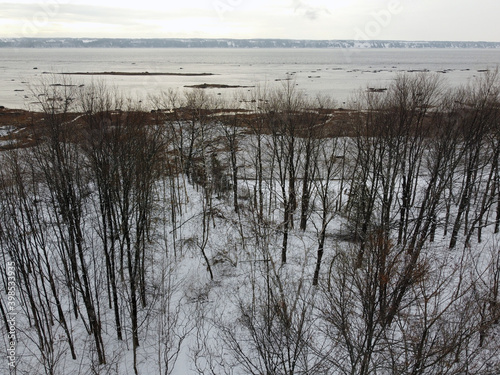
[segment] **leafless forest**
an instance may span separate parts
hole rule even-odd
[[[342,110],[329,98],[312,98],[287,80],[280,89],[256,89],[230,101],[202,89],[164,92],[146,102],[124,99],[103,83],[80,87],[53,77],[31,89],[38,103],[22,128],[23,141],[11,133],[13,147],[0,153],[0,272],[4,289],[8,291],[9,264],[15,264],[16,296],[15,317],[16,367],[3,357],[0,366],[13,374],[251,374],[255,375],[372,374],[500,374],[500,165],[500,75],[487,71],[466,87],[450,88],[435,75],[411,73],[398,76],[387,90],[362,91]],[[7,293],[3,293],[0,306],[2,346],[8,349],[11,326]]]

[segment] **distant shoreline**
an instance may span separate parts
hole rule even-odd
[[[0,38],[0,48],[274,48],[278,49],[283,48],[353,49],[357,48],[374,49],[398,49],[402,48],[415,49],[474,49],[500,49],[500,42],[472,41],[412,41],[390,40],[308,40],[286,39],[229,39],[225,38],[217,39],[182,38],[61,38]]]

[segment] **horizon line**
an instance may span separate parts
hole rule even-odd
[[[474,40],[435,40],[413,39],[348,39],[344,38],[334,39],[286,38],[267,37],[249,38],[216,37],[89,37],[81,36],[77,37],[71,36],[63,36],[51,37],[49,36],[37,37],[0,36],[0,39],[37,39],[41,40],[46,39],[53,39],[57,40],[70,39],[77,39],[104,40],[108,39],[121,40],[214,40],[212,41],[221,40],[249,41],[256,40],[270,40],[293,41],[331,42],[339,41],[360,42],[402,42],[425,43],[483,43],[500,44],[500,41]]]

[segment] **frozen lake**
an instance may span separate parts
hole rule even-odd
[[[495,69],[500,62],[500,50],[492,49],[185,49],[20,49],[2,48],[0,52],[0,105],[12,108],[28,108],[31,101],[29,85],[35,85],[48,76],[42,72],[126,72],[213,73],[209,76],[88,76],[78,75],[70,76],[72,83],[78,85],[90,83],[92,79],[104,80],[111,86],[116,86],[124,95],[145,100],[149,96],[171,88],[183,89],[185,85],[210,84],[273,87],[289,75],[294,77],[297,87],[306,91],[307,95],[328,95],[336,99],[340,107],[357,89],[369,87],[385,88],[398,72],[426,70],[440,74],[451,85],[460,85],[487,69]],[[234,95],[235,91],[244,92],[250,89],[221,89],[213,88],[208,90],[229,97]]]

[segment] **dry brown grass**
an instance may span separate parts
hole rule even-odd
[[[236,116],[233,109],[198,110],[194,112],[188,108],[178,108],[173,111],[129,112],[116,111],[108,113],[104,116],[119,117],[140,116],[145,125],[156,124],[168,121],[189,121],[193,116],[198,117],[212,118],[224,122],[230,126],[235,126],[245,129],[248,134],[259,132],[263,134],[272,134],[273,129],[270,124],[272,115],[268,113],[255,113],[245,110],[238,110]],[[317,109],[312,121],[311,118],[300,118],[305,114],[297,113],[298,118],[294,128],[295,137],[305,137],[309,135],[309,127],[314,126],[313,136],[320,138],[360,136],[359,129],[355,125],[364,114],[355,111],[342,109]],[[0,128],[10,127],[15,128],[6,135],[0,137],[0,150],[28,147],[32,146],[44,136],[48,124],[43,113],[14,109],[1,108],[0,113]],[[65,113],[63,122],[69,125],[76,139],[85,125],[85,119],[81,113]],[[109,119],[111,124],[115,119]]]

